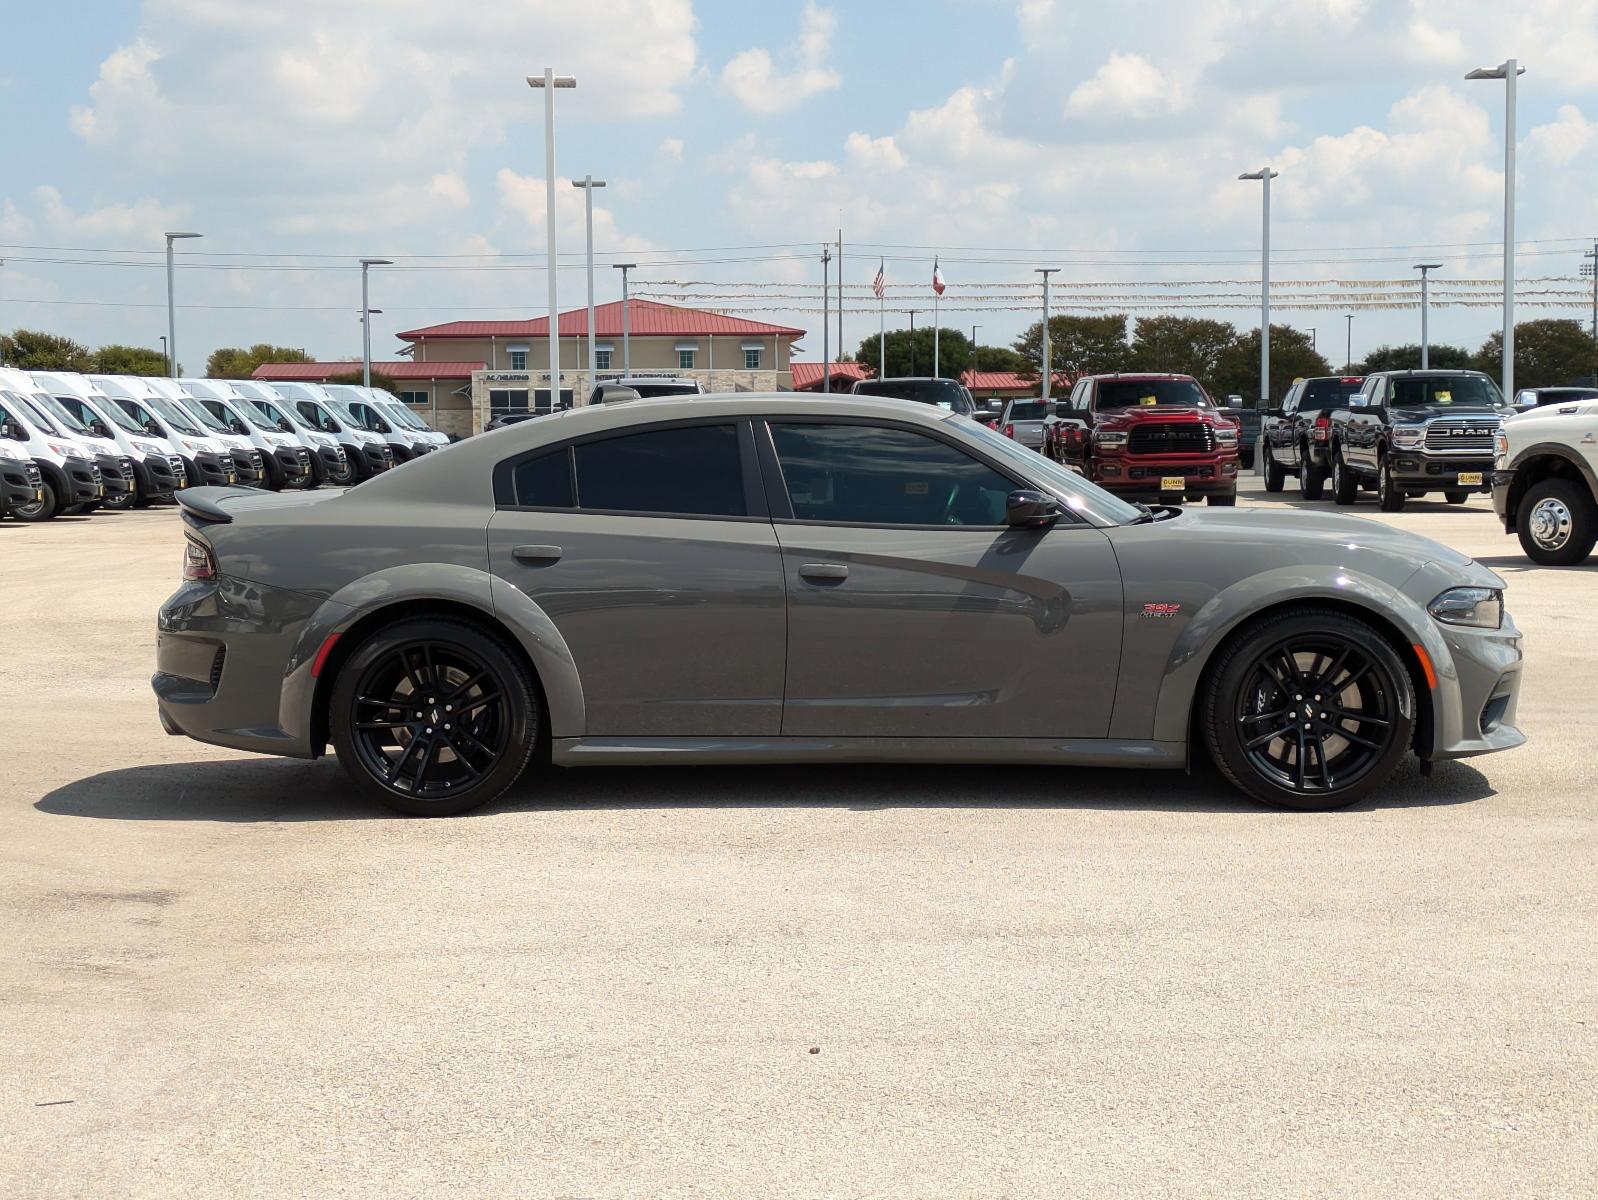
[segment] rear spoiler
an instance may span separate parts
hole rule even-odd
[[[223,506],[222,501],[233,492],[231,488],[212,486],[203,486],[198,488],[178,490],[175,497],[183,511],[203,522],[219,524],[231,523],[232,517]]]

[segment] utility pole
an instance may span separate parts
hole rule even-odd
[[[1422,370],[1429,370],[1429,270],[1440,269],[1442,264],[1434,263],[1415,264],[1414,269],[1421,271],[1421,356],[1420,365]]]
[[[914,377],[915,373],[914,364],[915,345],[914,338],[915,326],[914,321],[916,314],[925,310],[903,310],[909,318],[910,326],[910,338],[909,342],[910,348],[909,376]]]
[[[1050,275],[1057,272],[1060,268],[1038,268],[1034,271],[1042,276],[1043,319],[1042,324],[1042,368],[1041,397],[1046,403],[1050,399],[1052,378],[1052,361],[1050,331],[1049,297]]]
[[[526,76],[526,82],[531,88],[544,90],[545,114],[545,154],[547,249],[548,333],[550,384],[550,411],[558,410],[560,406],[560,383],[557,240],[556,234],[555,163],[555,124],[554,89],[573,89],[578,85],[574,76],[556,76],[552,68],[546,67],[541,76]]]
[[[829,341],[830,323],[830,280],[829,269],[832,257],[830,246],[824,245],[821,259],[823,267],[823,373],[821,387],[822,393],[830,393],[830,345]]]
[[[1317,331],[1316,327],[1309,327],[1308,330],[1311,335],[1312,351],[1317,350],[1316,341]]]
[[[1261,272],[1261,361],[1260,406],[1269,407],[1271,400],[1270,375],[1270,314],[1269,291],[1270,227],[1270,182],[1280,173],[1267,166],[1255,172],[1240,174],[1239,180],[1261,180],[1263,185]]]
[[[591,395],[596,375],[594,270],[593,253],[593,189],[607,186],[604,180],[594,180],[591,174],[580,181],[572,180],[572,186],[583,189],[585,193],[586,229],[587,315],[588,367],[588,386]]]
[[[1504,172],[1503,281],[1504,292],[1503,311],[1501,386],[1503,396],[1514,397],[1514,295],[1515,249],[1514,226],[1516,132],[1516,99],[1518,76],[1525,71],[1513,57],[1495,68],[1480,68],[1467,73],[1466,80],[1505,80],[1505,168]]]
[[[1346,327],[1347,331],[1346,336],[1345,365],[1345,375],[1350,374],[1352,366],[1351,351],[1351,334],[1352,322],[1354,318],[1352,313],[1345,314]]]
[[[1592,333],[1595,355],[1593,381],[1598,385],[1598,240],[1595,240],[1593,250],[1582,256],[1592,261],[1581,265],[1581,274],[1593,278],[1592,309]]]
[[[175,330],[174,265],[173,244],[175,240],[200,238],[201,234],[194,232],[168,232],[164,234],[166,247],[167,300],[169,327],[168,378],[176,378],[178,370]]]
[[[371,359],[370,316],[373,311],[369,303],[369,290],[368,275],[370,266],[391,265],[391,260],[372,258],[362,258],[360,262],[361,270],[363,360],[363,386],[370,388]]]
[[[841,210],[840,212],[840,224],[837,235],[838,295],[837,328],[837,345],[840,356],[844,353],[846,345],[844,338],[844,269],[843,248],[841,226]]]
[[[972,353],[970,369],[974,384],[975,378],[975,373],[977,369],[977,358],[976,354],[977,346],[977,336],[980,326],[975,324],[972,327],[972,336],[971,341],[972,349]]]
[[[622,324],[623,358],[622,372],[624,377],[630,376],[630,339],[628,274],[630,270],[636,267],[636,263],[613,264],[613,268],[622,271]]]

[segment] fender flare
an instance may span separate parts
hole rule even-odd
[[[585,705],[580,679],[570,650],[549,616],[533,600],[482,570],[457,564],[408,563],[368,575],[345,586],[322,602],[302,628],[286,661],[280,712],[280,727],[309,743],[318,682],[310,673],[318,652],[330,636],[344,633],[364,619],[394,605],[410,602],[451,603],[471,608],[508,633],[529,658],[542,684],[551,737],[581,737],[586,727]]]
[[[1523,479],[1525,471],[1535,460],[1548,457],[1559,459],[1573,466],[1589,488],[1596,502],[1598,499],[1598,473],[1581,453],[1561,442],[1538,442],[1518,451],[1507,466],[1513,473],[1505,515],[1506,521],[1513,521],[1519,499],[1531,484]]]

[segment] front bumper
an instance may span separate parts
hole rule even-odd
[[[267,480],[267,474],[261,451],[252,448],[248,450],[232,449],[230,455],[238,483],[248,486],[264,486]]]
[[[369,477],[387,471],[395,465],[394,454],[387,444],[379,445],[363,444],[358,447],[362,477]]]
[[[189,486],[229,486],[238,482],[236,468],[230,455],[225,459],[209,451],[197,453],[185,460]]]
[[[29,505],[42,498],[42,476],[37,466],[31,462],[21,462],[9,459],[0,460],[0,514],[14,507]]]
[[[272,449],[272,461],[278,475],[283,481],[301,482],[314,474],[310,451],[301,446],[279,446]]]
[[[1449,652],[1449,662],[1435,664],[1439,677],[1439,692],[1448,687],[1454,694],[1444,697],[1434,696],[1432,759],[1464,758],[1513,748],[1526,742],[1526,735],[1515,726],[1523,660],[1522,635],[1506,611],[1500,630],[1483,630],[1443,625],[1438,626]]]
[[[1511,488],[1516,474],[1513,470],[1493,470],[1488,477],[1492,496],[1492,501],[1495,513],[1507,532],[1514,532],[1515,514],[1511,509],[1509,501]]]
[[[169,496],[177,490],[183,477],[182,460],[177,460],[176,464],[166,456],[151,454],[142,459],[133,461],[138,484],[145,498],[153,499]]]
[[[72,505],[102,501],[105,497],[106,487],[100,467],[95,463],[79,459],[70,459],[62,468],[72,495],[70,501],[63,501]]]
[[[133,460],[129,457],[106,454],[96,455],[95,464],[99,467],[105,488],[104,495],[108,497],[119,497],[134,492],[136,486]]]
[[[1093,463],[1091,480],[1121,498],[1140,500],[1234,494],[1237,488],[1239,464],[1235,453],[1222,457],[1154,458],[1147,456],[1102,457]],[[1181,489],[1165,487],[1167,480],[1182,479]]]
[[[1388,461],[1395,485],[1401,491],[1464,491],[1485,494],[1491,490],[1490,476],[1493,463],[1492,456],[1470,457],[1444,457],[1394,449],[1389,452]],[[1476,475],[1476,482],[1460,484],[1460,475]]]

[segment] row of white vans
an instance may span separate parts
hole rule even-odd
[[[384,390],[348,385],[90,375],[0,368],[0,514],[28,522],[104,508],[143,507],[189,486],[243,484],[276,490],[351,485],[450,443],[447,436],[428,427],[405,404]]]

